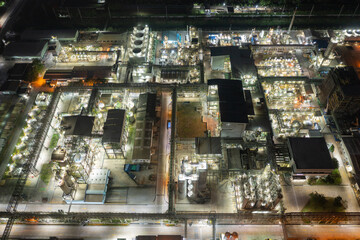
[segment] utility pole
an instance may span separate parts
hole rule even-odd
[[[296,11],[297,11],[297,7],[296,7],[293,14],[291,22],[289,26],[288,33],[290,33],[291,29],[292,28],[295,17]]]

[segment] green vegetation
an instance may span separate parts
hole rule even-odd
[[[51,178],[53,174],[52,169],[53,164],[51,163],[46,163],[48,164],[43,164],[42,168],[40,172],[40,178],[43,182],[47,184],[49,183]]]
[[[60,137],[60,135],[56,133],[54,134],[53,135],[50,142],[49,148],[52,149],[56,147],[59,139]]]
[[[322,194],[316,193],[318,192],[314,192],[310,194],[310,198],[308,202],[302,210],[302,212],[344,212],[346,208],[346,202],[342,200],[343,199],[339,196],[335,198],[326,197]]]
[[[316,178],[314,177],[310,177],[308,180],[308,184],[311,185],[339,185],[343,182],[342,181],[340,173],[338,169],[334,169],[332,172],[332,173],[325,177]]]
[[[198,108],[202,108],[200,103],[191,102],[182,102],[178,104],[177,109],[177,127],[176,125],[177,133],[178,137],[183,138],[190,138],[201,137],[205,136],[206,129],[206,125],[207,124],[202,121],[202,117],[199,111],[195,110]]]
[[[34,61],[33,59],[32,65],[30,69],[27,74],[26,79],[29,82],[33,82],[37,80],[39,76],[39,74],[43,73],[45,71],[45,67],[41,60],[35,59]]]

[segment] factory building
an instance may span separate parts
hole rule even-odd
[[[252,104],[247,104],[247,102],[252,102],[251,96],[248,96],[246,100],[244,94],[242,85],[242,81],[238,80],[217,79],[213,79],[208,81],[208,86],[212,89],[213,95],[217,94],[218,98],[210,98],[214,101],[218,101],[219,105],[220,116],[221,124],[221,137],[226,138],[240,138],[245,130],[246,126],[249,121],[248,119],[248,115],[254,112]]]
[[[71,69],[50,69],[46,71],[43,78],[49,83],[52,85],[66,85],[70,82],[87,81],[93,81],[104,80],[102,81],[110,80],[115,78],[113,70],[111,66],[76,66]]]
[[[229,68],[231,71],[231,77],[233,78],[240,79],[242,76],[247,75],[252,76],[256,76],[256,70],[254,62],[250,48],[241,48],[234,46],[229,47],[214,47],[210,48],[211,54],[211,66],[212,70],[221,71],[227,71]]]
[[[180,201],[186,198],[196,198],[200,192],[205,191],[207,187],[207,169],[208,167],[205,161],[197,163],[190,163],[184,160],[181,167],[181,172],[178,177],[178,197]]]
[[[214,164],[218,164],[222,158],[223,154],[222,155],[221,138],[219,137],[198,137],[196,138],[195,139],[195,157],[199,162],[206,161],[208,165],[209,164],[211,165]]]
[[[48,42],[46,41],[14,41],[5,46],[4,52],[3,53],[3,57],[7,60],[24,60],[31,61],[35,59],[39,59],[42,60],[45,56],[46,53],[48,49]]]
[[[348,172],[354,177],[355,181],[355,187],[358,192],[360,192],[360,137],[358,136],[343,136],[342,139],[341,145],[345,158],[349,164],[349,165],[346,166]]]
[[[61,127],[64,132],[65,137],[66,136],[73,136],[90,137],[92,133],[92,129],[94,124],[94,121],[95,117],[90,116],[86,116],[78,115],[76,116],[67,116],[63,117],[61,124]]]
[[[94,169],[91,173],[87,182],[88,183],[77,184],[74,192],[69,199],[69,197],[65,199],[65,202],[69,204],[104,204],[105,202],[108,185],[109,182],[110,170],[106,169]],[[67,186],[69,185],[64,178],[63,182],[63,186]]]
[[[343,68],[336,68],[330,71],[322,85],[320,87],[320,101],[326,106],[335,114],[354,114],[360,110],[360,81],[356,72],[353,67],[345,67]]]
[[[46,30],[32,29],[26,29],[21,35],[21,39],[25,41],[33,41],[44,40],[49,41],[53,39],[56,39],[63,42],[76,42],[78,39],[79,35],[79,31],[74,29],[50,29]]]
[[[126,117],[126,111],[122,109],[110,109],[107,114],[107,118],[103,128],[104,132],[103,131],[102,143],[108,158],[124,158],[124,145],[125,147],[127,133],[125,133]]]
[[[155,112],[156,102],[156,94],[152,93],[144,93],[139,95],[139,99],[136,118],[136,128],[134,145],[133,149],[132,162],[135,163],[150,163],[152,159],[153,151],[152,145],[153,133],[153,129],[156,116],[156,110]]]
[[[320,137],[312,138],[290,137],[288,139],[288,146],[290,154],[290,164],[293,169],[293,176],[316,176],[327,175],[331,173],[334,169],[334,168],[330,154],[324,138],[318,138]]]
[[[189,70],[181,69],[163,69],[162,68],[160,77],[162,83],[185,83],[189,81]]]
[[[152,51],[152,44],[150,41],[150,31],[148,25],[144,26],[140,25],[138,26],[133,28],[133,31],[130,37],[130,40],[129,61],[135,63],[144,63],[149,61],[149,55]]]

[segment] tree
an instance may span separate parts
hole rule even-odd
[[[34,59],[36,60],[33,60],[30,70],[27,72],[26,79],[29,83],[30,82],[36,81],[39,76],[45,69],[45,67],[43,63],[38,59]]]
[[[324,195],[322,194],[317,193],[319,192],[313,192],[309,194],[311,195],[310,196],[311,200],[315,201],[321,204],[325,204],[326,203],[326,199]]]
[[[337,159],[336,158],[332,158],[332,163],[335,169],[338,169],[339,167],[339,163]]]
[[[337,196],[334,200],[333,205],[337,207],[339,207],[343,206],[342,201],[342,197],[341,196]]]

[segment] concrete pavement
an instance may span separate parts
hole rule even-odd
[[[14,225],[12,232],[11,237],[27,237],[32,239],[37,238],[37,239],[52,236],[91,239],[110,239],[125,238],[128,240],[133,239],[138,235],[180,235],[185,236],[185,229],[183,224],[177,224],[177,226],[168,227],[162,224],[133,223],[128,226],[85,226],[63,225]],[[360,238],[360,226],[350,225],[330,226],[332,225],[287,225],[286,229],[288,237],[298,239],[316,238],[317,240],[334,239],[339,239],[354,240]],[[221,233],[230,232],[238,232],[240,240],[263,240],[267,238],[275,239],[279,240],[284,239],[281,225],[216,225],[216,237],[219,237]],[[198,224],[188,225],[187,232],[187,239],[198,239],[203,240],[212,238],[212,226],[206,224]],[[6,225],[0,225],[1,232]]]

